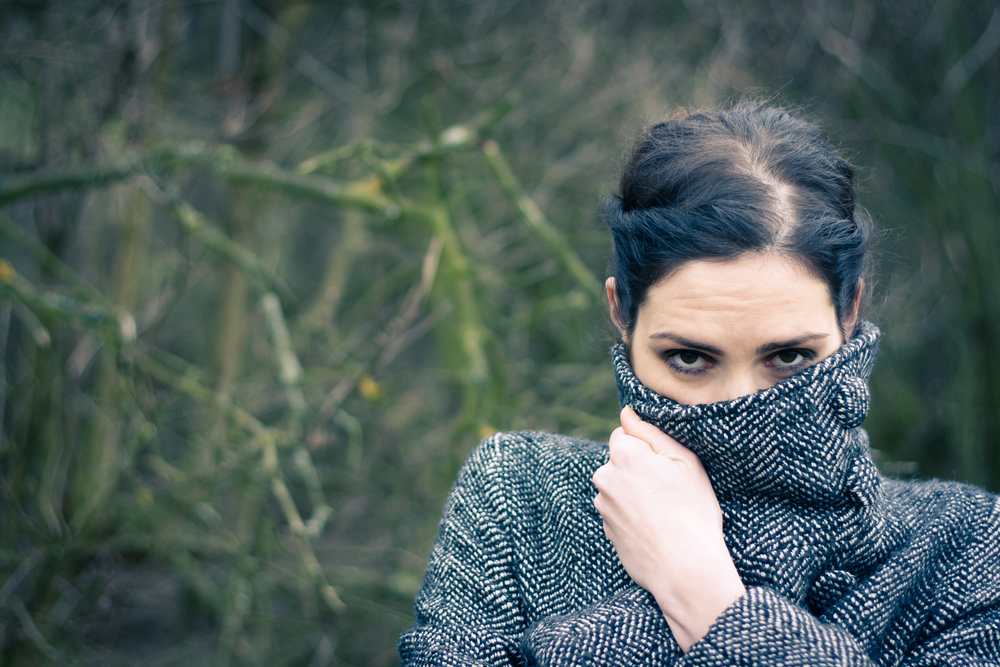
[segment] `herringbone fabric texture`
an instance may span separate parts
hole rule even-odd
[[[867,455],[867,436],[859,426],[868,409],[867,379],[877,350],[878,331],[863,322],[851,342],[826,360],[769,389],[730,402],[686,407],[657,395],[636,381],[621,345],[611,350],[622,401],[696,453],[704,464],[723,509],[725,538],[748,593],[719,618],[707,636],[682,655],[653,598],[630,580],[604,534],[590,477],[607,459],[607,445],[538,432],[499,434],[483,442],[466,463],[449,498],[416,605],[416,626],[401,637],[399,647],[403,665],[685,665],[1000,665],[1000,508],[997,497],[971,486],[936,481],[909,482],[881,479]]]

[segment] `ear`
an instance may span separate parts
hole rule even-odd
[[[864,289],[864,280],[859,278],[857,287],[853,298],[853,302],[850,313],[845,319],[843,323],[843,328],[845,340],[849,340],[853,335],[854,330],[856,326],[859,314],[861,297]]]
[[[615,292],[615,279],[612,277],[608,277],[605,284],[609,307],[610,315],[614,324],[618,330],[622,338],[623,342],[628,343],[627,336],[627,332],[623,324],[623,320],[620,314],[618,301]]]

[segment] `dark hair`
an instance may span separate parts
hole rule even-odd
[[[870,271],[873,221],[855,199],[853,167],[841,157],[818,128],[783,109],[759,102],[740,104],[730,109],[682,113],[648,128],[637,141],[621,177],[620,194],[607,197],[602,204],[602,215],[612,234],[614,244],[608,273],[615,278],[615,308],[619,323],[631,335],[639,309],[651,287],[690,260],[729,260],[749,252],[776,251],[798,260],[827,285],[841,329],[854,310],[861,279]]]

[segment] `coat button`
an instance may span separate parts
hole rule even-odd
[[[865,419],[870,406],[870,393],[866,383],[859,378],[849,378],[841,382],[833,399],[833,408],[837,421],[845,428],[855,428],[861,425]]]

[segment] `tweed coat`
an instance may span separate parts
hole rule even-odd
[[[603,532],[602,521],[593,504],[592,473],[608,460],[607,444],[536,432],[501,433],[484,441],[464,465],[447,503],[416,606],[416,625],[400,637],[399,649],[403,665],[561,666],[872,665],[1000,665],[1000,504],[997,497],[973,486],[941,481],[903,481],[881,478],[868,455],[867,435],[860,427],[870,405],[867,383],[880,335],[874,326],[862,322],[851,341],[825,360],[768,389],[732,401],[698,406],[680,405],[649,390],[635,378],[621,344],[611,351],[622,402],[698,454],[723,509],[725,539],[748,593],[731,605],[686,655],[681,652],[652,596],[632,582]]]

